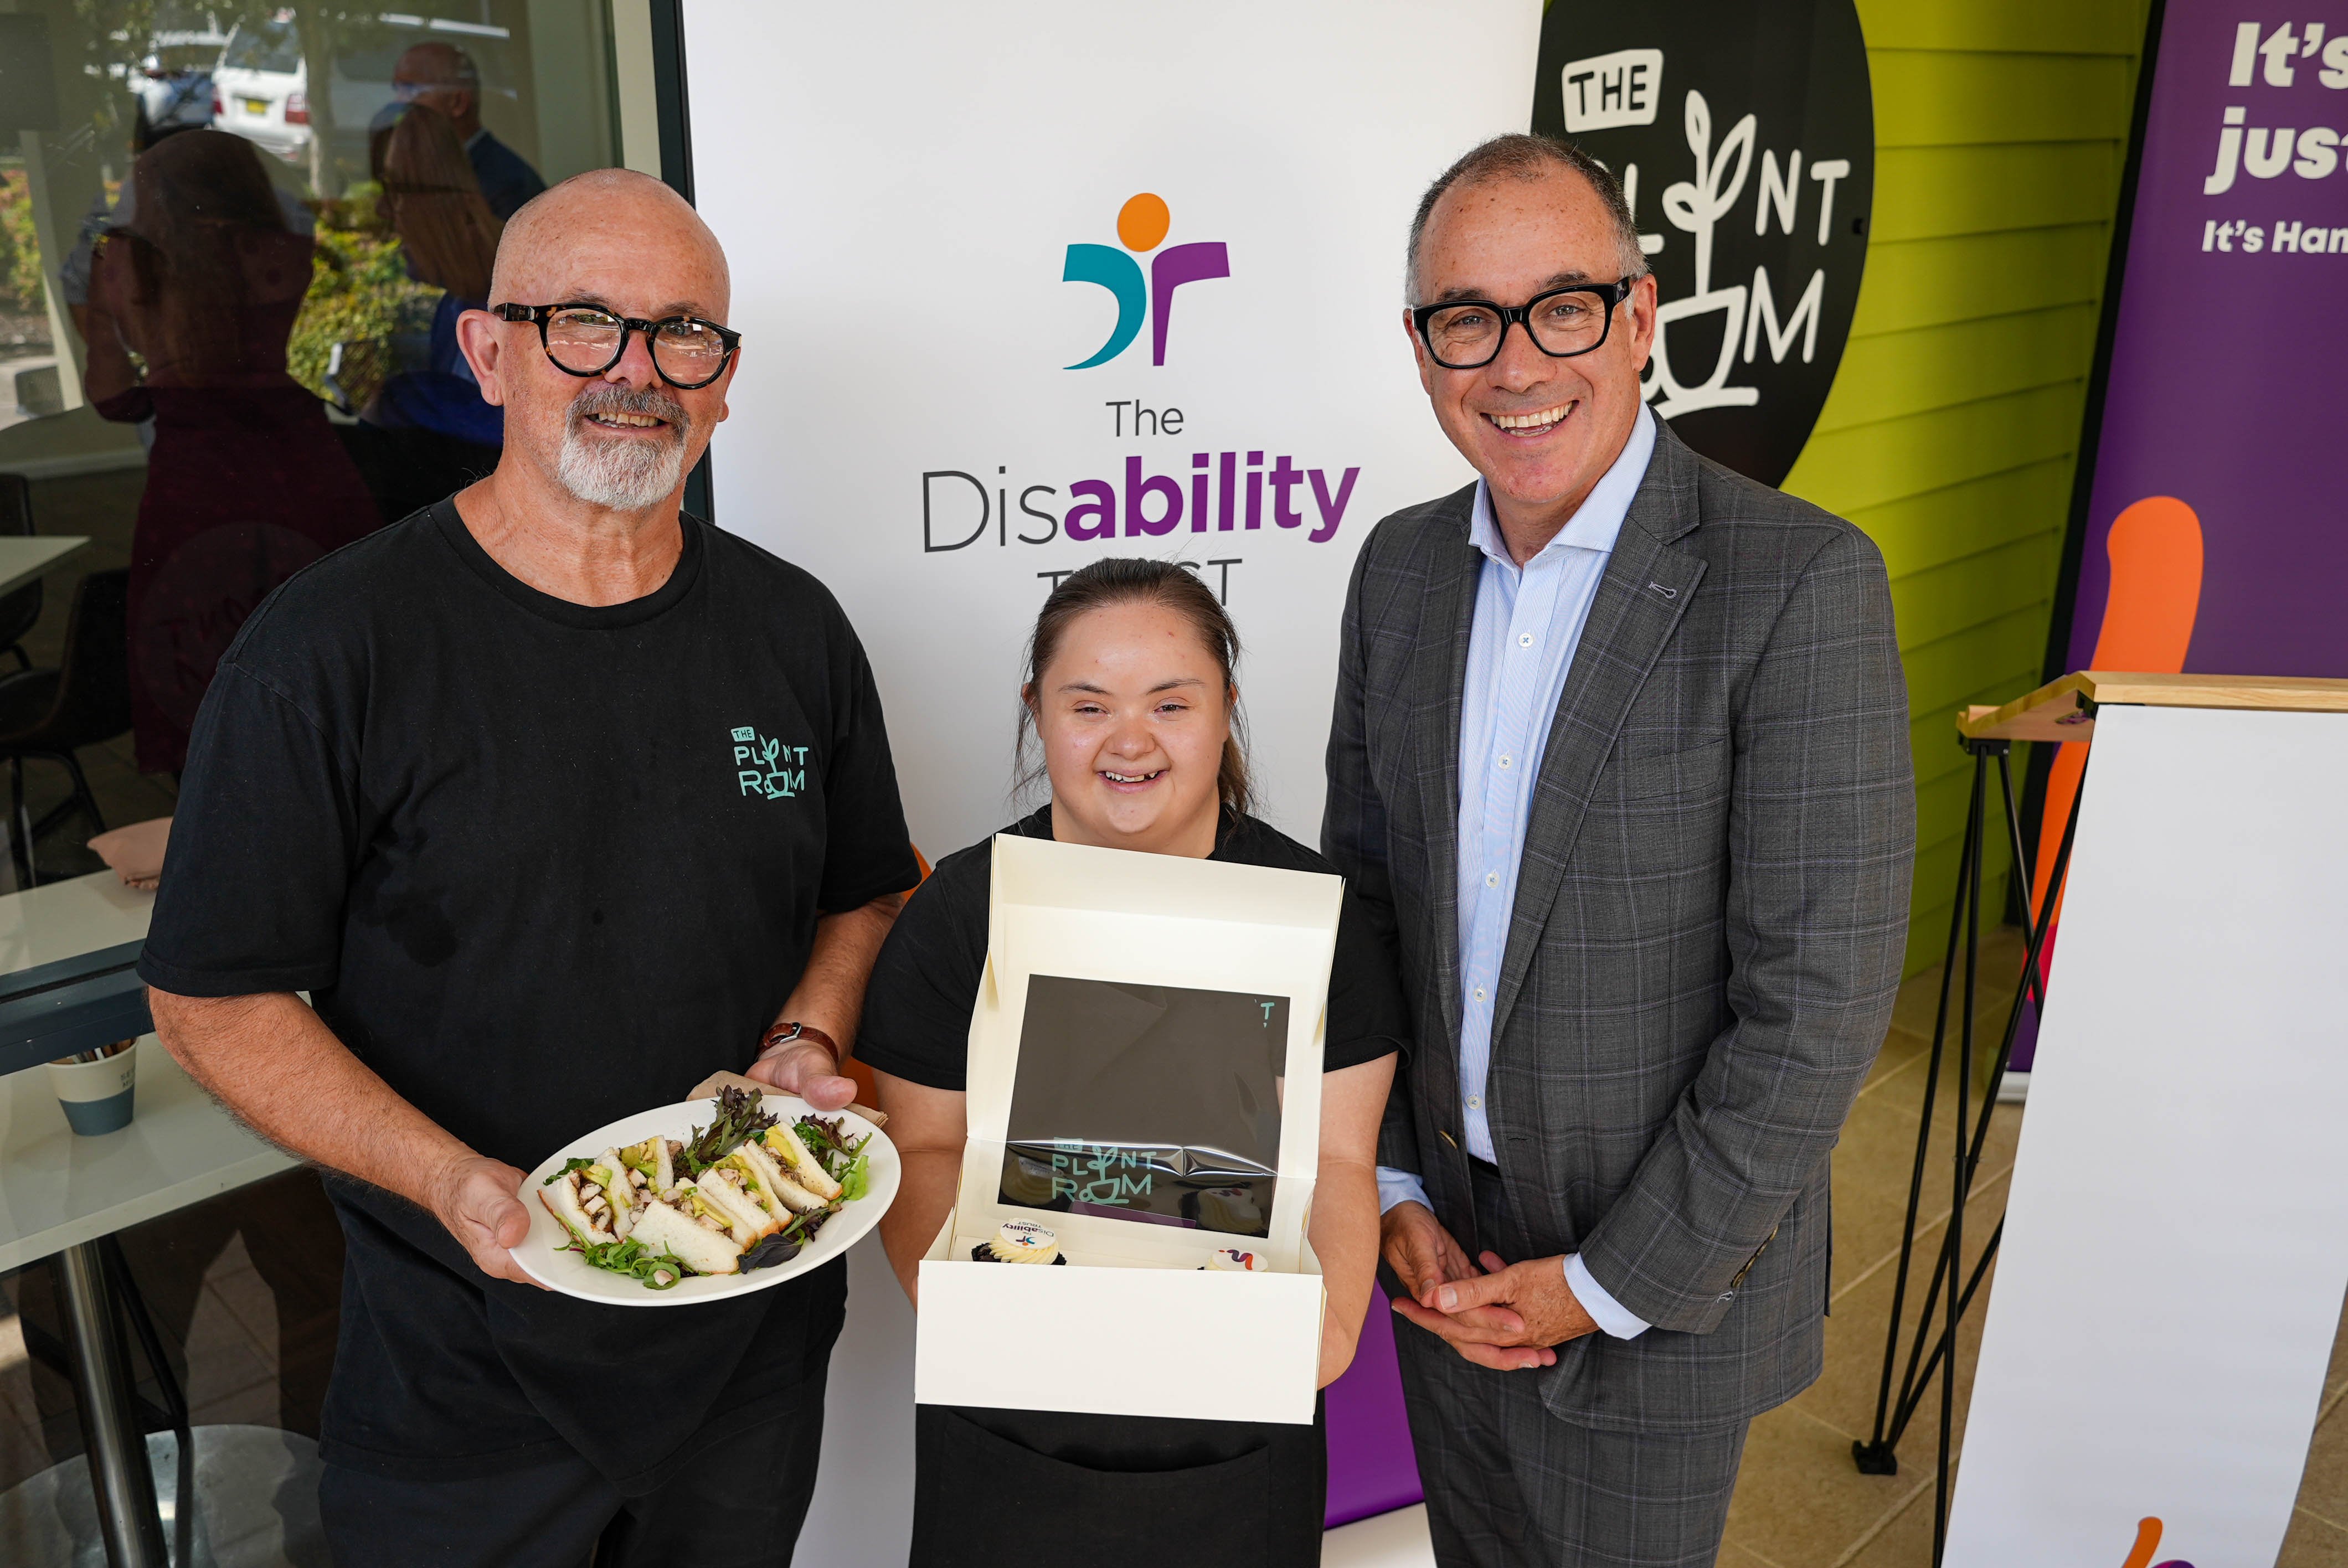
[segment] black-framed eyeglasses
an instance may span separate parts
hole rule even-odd
[[[681,315],[654,321],[623,317],[592,303],[575,302],[544,305],[501,303],[491,307],[491,313],[506,322],[536,323],[548,357],[561,371],[588,378],[607,373],[624,354],[630,333],[643,333],[661,379],[682,391],[706,386],[722,375],[739,345],[740,333],[704,319]]]
[[[1550,357],[1572,357],[1597,350],[1608,338],[1614,311],[1629,295],[1640,278],[1629,275],[1612,283],[1579,285],[1544,292],[1519,307],[1478,299],[1448,301],[1413,308],[1413,323],[1430,357],[1445,369],[1478,369],[1498,358],[1510,325],[1521,325],[1536,347]]]

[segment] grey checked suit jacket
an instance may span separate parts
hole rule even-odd
[[[1385,518],[1364,546],[1347,595],[1323,845],[1392,939],[1417,1027],[1417,1044],[1388,1109],[1380,1160],[1421,1173],[1438,1215],[1468,1248],[1517,1260],[1580,1251],[1596,1280],[1653,1328],[1632,1342],[1584,1336],[1534,1377],[1552,1414],[1597,1430],[1694,1432],[1751,1417],[1793,1397],[1819,1375],[1829,1259],[1829,1153],[1887,1029],[1903,957],[1915,826],[1907,705],[1884,565],[1871,542],[1852,525],[1697,456],[1663,425],[1574,653],[1535,789],[1497,1000],[1486,1108],[1515,1235],[1478,1237],[1460,1128],[1457,825],[1461,697],[1481,557],[1468,541],[1473,487]]]

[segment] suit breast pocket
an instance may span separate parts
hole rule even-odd
[[[1622,757],[1610,765],[1606,775],[1612,784],[1611,790],[1601,785],[1601,797],[1622,802],[1669,800],[1684,803],[1725,796],[1728,790],[1732,756],[1725,736],[1662,753]]]

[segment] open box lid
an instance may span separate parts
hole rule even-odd
[[[1298,1272],[1316,1171],[1325,1002],[1344,886],[1334,876],[1003,835],[994,841],[988,961],[968,1037],[967,1140],[953,1225],[962,1256],[1009,1218],[1035,1218],[1060,1233],[1062,1248],[1078,1261],[1192,1269],[1218,1244],[1262,1248],[1275,1272]]]

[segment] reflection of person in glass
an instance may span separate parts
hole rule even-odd
[[[88,309],[90,398],[103,416],[122,421],[154,419],[156,435],[134,537],[129,601],[131,682],[139,766],[176,773],[184,764],[191,728],[221,655],[263,595],[304,565],[378,526],[374,504],[314,398],[285,374],[286,343],[311,279],[313,241],[287,230],[275,192],[251,142],[211,129],[174,134],[134,164],[135,215],[104,239],[94,259]]]
[[[459,455],[479,466],[434,491],[434,497],[492,469],[502,436],[502,412],[482,398],[479,384],[457,341],[457,321],[465,311],[486,308],[501,220],[489,209],[453,121],[420,103],[402,116],[389,135],[382,170],[383,210],[402,243],[410,272],[418,280],[446,291],[434,312],[423,362],[391,375],[363,416],[370,423],[391,429],[418,428],[467,444],[479,450]]]
[[[482,126],[480,115],[481,82],[476,63],[464,50],[446,42],[431,41],[415,45],[402,54],[393,70],[394,109],[402,105],[426,106],[448,117],[454,125],[491,211],[500,220],[510,218],[520,206],[546,189],[543,179],[527,161]]]
[[[1247,813],[1247,770],[1236,730],[1236,634],[1222,607],[1193,574],[1171,563],[1110,559],[1074,573],[1048,596],[1034,633],[1022,702],[1039,739],[1051,801],[1005,832],[1062,842],[1327,873],[1326,862]],[[1247,1560],[1284,1565],[1320,1562],[1326,1455],[1322,1427],[918,1406],[913,1564],[1112,1561],[1142,1532],[1208,1559],[1233,1528],[1262,1529],[1271,1551]],[[917,1294],[919,1264],[953,1205],[966,1135],[966,1038],[987,955],[992,838],[943,859],[905,908],[874,969],[858,1055],[874,1069],[905,1173],[899,1198],[882,1223],[883,1242],[910,1298]],[[1377,1243],[1375,1143],[1398,1050],[1407,1044],[1399,984],[1349,897],[1341,918],[1327,1002],[1319,1175],[1310,1229],[1328,1291],[1319,1382],[1325,1387],[1350,1364],[1369,1298]],[[1064,1474],[1085,1505],[1028,1519],[1002,1491],[1006,1453],[1026,1471]],[[1221,1479],[1169,1489],[1177,1471]],[[1136,1355],[1179,1354],[1180,1347],[1136,1347]]]

